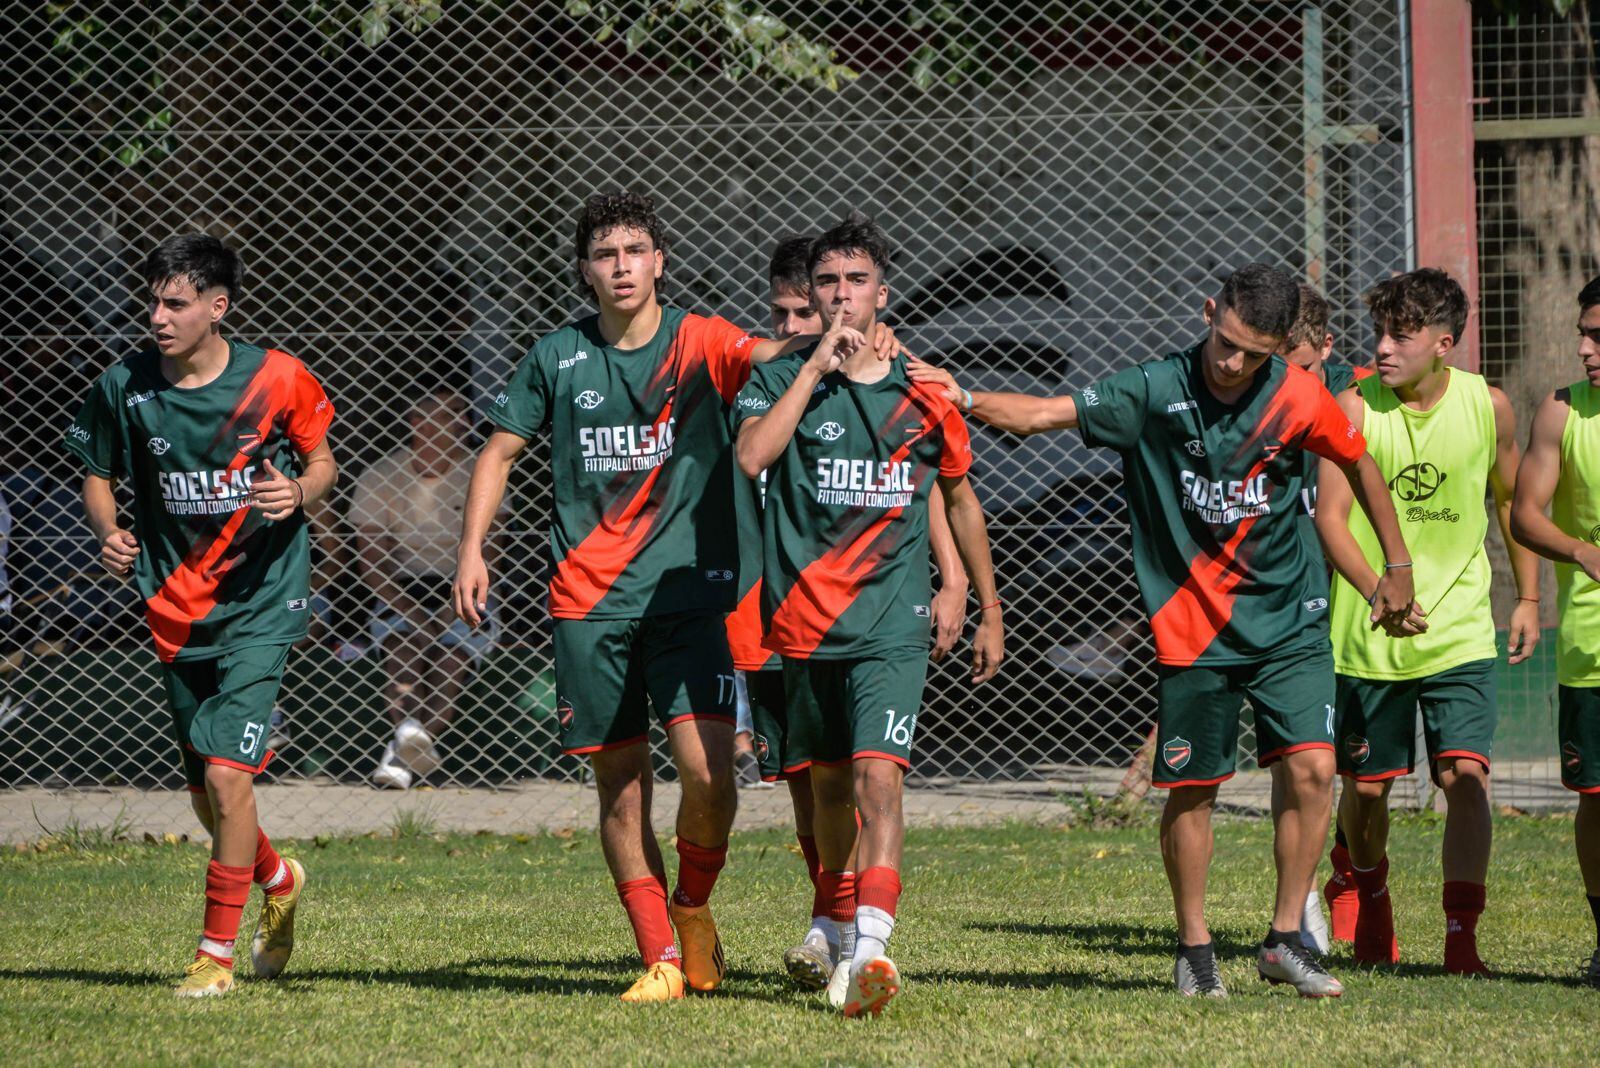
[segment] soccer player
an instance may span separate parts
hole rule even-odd
[[[239,256],[212,236],[194,235],[169,239],[149,254],[141,274],[149,289],[154,346],[117,362],[96,380],[63,441],[87,468],[82,493],[87,519],[101,545],[101,562],[113,575],[133,577],[144,600],[194,810],[214,840],[206,880],[203,932],[193,961],[175,992],[186,997],[222,995],[232,987],[234,944],[253,880],[266,894],[250,952],[256,975],[270,979],[283,971],[293,949],[295,912],[306,878],[300,862],[279,857],[258,825],[253,779],[274,756],[267,743],[268,727],[291,644],[307,635],[309,576],[306,507],[325,497],[336,479],[336,465],[326,439],[334,410],[315,377],[292,355],[226,338],[221,325],[240,289]],[[133,491],[132,527],[121,526],[113,487],[125,478]]]
[[[1441,269],[1423,268],[1382,281],[1364,295],[1376,333],[1377,373],[1338,397],[1339,404],[1365,438],[1401,516],[1404,541],[1423,564],[1405,641],[1372,631],[1368,601],[1377,587],[1382,550],[1369,522],[1350,513],[1351,495],[1324,460],[1317,524],[1335,571],[1331,615],[1337,679],[1338,768],[1345,780],[1338,820],[1345,834],[1360,900],[1353,954],[1360,963],[1395,963],[1399,959],[1387,882],[1388,795],[1394,779],[1412,770],[1415,711],[1421,705],[1429,766],[1448,803],[1442,849],[1446,971],[1458,974],[1488,974],[1476,948],[1475,927],[1484,906],[1491,837],[1489,765],[1496,719],[1496,639],[1490,605],[1491,570],[1484,543],[1489,521],[1482,502],[1491,489],[1519,594],[1509,622],[1510,664],[1527,660],[1539,638],[1537,558],[1520,547],[1510,533],[1510,510],[1519,456],[1511,402],[1481,377],[1445,363],[1465,326],[1469,307],[1463,289]]]
[[[853,824],[849,859],[843,872],[824,873],[820,866],[813,826],[813,794],[808,768],[784,759],[787,722],[781,658],[764,647],[760,605],[762,558],[762,507],[766,483],[765,473],[757,479],[745,479],[736,499],[741,556],[738,607],[727,619],[730,646],[741,685],[741,716],[749,715],[754,752],[765,781],[785,780],[793,804],[797,837],[814,891],[809,927],[801,941],[784,953],[785,968],[798,985],[812,990],[827,987],[839,961],[853,955],[855,899]],[[770,324],[778,340],[819,333],[820,313],[812,301],[807,259],[812,237],[792,236],[780,240],[773,253],[768,271]],[[963,628],[968,582],[949,531],[941,495],[936,492],[929,498],[930,544],[942,578],[932,603],[935,638],[930,659],[938,663],[949,651]],[[834,984],[833,994],[842,999],[843,985]]]
[[[602,846],[647,971],[621,996],[628,1002],[661,1001],[717,987],[724,976],[723,952],[707,902],[724,861],[737,798],[732,771],[736,681],[723,619],[734,607],[739,563],[733,500],[734,476],[728,408],[748,378],[751,365],[802,344],[759,340],[720,318],[703,317],[659,303],[656,290],[668,263],[665,233],[649,197],[627,192],[591,197],[576,219],[575,254],[579,281],[593,292],[599,310],[536,341],[488,412],[497,427],[477,458],[465,507],[454,597],[457,614],[473,627],[483,623],[489,583],[482,545],[502,499],[511,465],[537,432],[549,430],[554,503],[551,538],[555,566],[550,586],[559,721],[564,752],[589,756],[599,796]],[[652,771],[647,741],[651,708],[669,740],[683,791],[676,824],[679,873],[669,909],[664,867],[650,821]]]
[[[1544,398],[1534,417],[1528,447],[1519,469],[1511,521],[1513,536],[1530,550],[1555,561],[1558,595],[1557,667],[1559,700],[1559,755],[1563,784],[1579,795],[1574,837],[1581,874],[1596,928],[1596,947],[1587,966],[1586,982],[1600,990],[1600,276],[1589,281],[1579,292],[1578,352],[1585,378]],[[1544,512],[1553,503],[1553,516]]]
[[[766,647],[783,656],[787,711],[786,766],[809,766],[815,804],[814,824],[823,879],[842,874],[854,837],[857,854],[855,936],[842,1005],[845,1016],[877,1015],[900,988],[897,968],[885,954],[899,900],[903,828],[901,793],[925,682],[931,620],[928,502],[936,481],[944,498],[951,534],[982,605],[974,640],[973,682],[992,678],[1002,655],[1003,635],[981,506],[966,477],[971,461],[969,437],[959,413],[937,391],[910,383],[903,363],[880,361],[865,343],[887,301],[890,249],[878,225],[853,213],[812,243],[807,259],[813,300],[827,329],[821,340],[787,358],[757,367],[738,399],[737,463],[748,478],[767,473],[762,604]]]
[[[1156,644],[1159,680],[1158,743],[1154,784],[1171,790],[1162,817],[1161,846],[1180,928],[1174,982],[1184,995],[1226,996],[1204,916],[1204,891],[1212,848],[1211,819],[1219,784],[1234,774],[1239,712],[1246,696],[1254,707],[1260,763],[1273,769],[1277,889],[1269,932],[1258,950],[1257,971],[1267,981],[1292,984],[1303,997],[1339,996],[1343,988],[1303,945],[1298,929],[1329,819],[1333,773],[1333,667],[1327,620],[1327,572],[1298,531],[1304,450],[1332,458],[1380,532],[1388,562],[1370,613],[1374,623],[1399,621],[1411,603],[1410,562],[1385,485],[1360,436],[1319,381],[1279,357],[1298,307],[1297,282],[1283,268],[1251,263],[1234,271],[1204,307],[1207,337],[1183,353],[1128,368],[1075,393],[1054,397],[965,392],[948,372],[913,361],[911,377],[936,384],[978,418],[1018,434],[1077,428],[1086,444],[1119,450],[1130,504],[1135,567]]]

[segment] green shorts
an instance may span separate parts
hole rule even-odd
[[[1159,713],[1152,781],[1157,787],[1208,786],[1223,782],[1235,773],[1240,715],[1246,697],[1254,708],[1258,762],[1264,768],[1288,753],[1315,748],[1332,749],[1334,684],[1331,646],[1294,651],[1276,659],[1249,664],[1178,668],[1158,666]]]
[[[270,723],[290,648],[286,643],[239,648],[214,658],[162,664],[161,672],[172,717],[174,736],[179,745],[186,781],[190,792],[205,793],[205,765],[214,763],[258,774],[275,754],[266,747]]]
[[[1422,712],[1425,746],[1437,782],[1436,762],[1443,758],[1466,757],[1488,766],[1497,720],[1495,660],[1485,658],[1418,679],[1397,681],[1371,680],[1339,675],[1336,680],[1336,719],[1339,774],[1360,781],[1382,781],[1410,773],[1414,767],[1415,720],[1419,704]]]
[[[787,696],[788,732],[782,770],[790,775],[814,764],[829,766],[865,758],[888,759],[907,769],[928,668],[927,650],[919,647],[861,659],[784,659],[783,677]]]
[[[752,744],[762,779],[771,782],[787,776],[783,769],[788,746],[788,717],[783,673],[781,669],[738,671],[743,698],[747,702],[752,726]]]
[[[553,620],[558,723],[562,748],[566,754],[586,754],[640,743],[648,738],[651,710],[664,729],[681,722],[699,719],[736,723],[735,677],[722,612],[691,612],[624,620]]]
[[[1559,719],[1558,734],[1562,782],[1568,789],[1587,794],[1600,794],[1600,687],[1571,687],[1563,685],[1558,687],[1559,699]]]

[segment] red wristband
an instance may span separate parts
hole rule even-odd
[[[988,609],[1000,607],[1002,603],[1001,599],[997,599],[991,603],[983,605],[980,605],[979,610],[980,612],[988,610]]]

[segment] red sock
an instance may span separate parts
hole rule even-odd
[[[238,935],[242,911],[250,893],[253,867],[229,867],[211,859],[207,869],[202,938],[196,957],[207,956],[228,967],[232,966],[233,945]]]
[[[874,907],[894,917],[902,887],[900,877],[894,869],[877,865],[862,872],[856,877],[856,903],[858,907]]]
[[[1398,946],[1393,924],[1392,905],[1387,886],[1388,861],[1386,856],[1376,867],[1368,871],[1352,869],[1359,897],[1359,913],[1355,924],[1353,957],[1360,963],[1397,963],[1399,959]]]
[[[1345,942],[1353,941],[1359,910],[1360,897],[1356,889],[1354,868],[1346,846],[1336,844],[1328,855],[1334,871],[1322,890],[1329,909],[1332,940]]]
[[[821,871],[813,902],[813,916],[827,916],[836,923],[848,923],[853,921],[857,904],[856,891],[857,881],[855,875],[849,872]]]
[[[814,835],[805,835],[797,834],[797,839],[806,863],[808,875],[814,887],[817,887],[821,866],[819,856]],[[815,916],[823,913],[814,913]]]
[[[617,890],[632,927],[644,966],[648,968],[660,961],[679,959],[674,932],[668,916],[665,877],[656,875],[617,884]]]
[[[1446,881],[1443,886],[1442,903],[1447,918],[1447,930],[1445,944],[1445,970],[1454,974],[1488,974],[1488,969],[1479,957],[1476,942],[1476,925],[1486,903],[1486,890],[1483,884],[1461,881]]]
[[[253,882],[263,885],[263,892],[271,897],[290,893],[293,888],[292,879],[287,876],[274,887],[267,889],[266,884],[278,875],[280,868],[284,866],[282,859],[272,846],[266,834],[258,828],[258,843],[253,872]]]
[[[702,847],[680,836],[676,846],[680,862],[677,886],[673,894],[673,903],[685,907],[698,907],[706,904],[720,872],[725,865],[728,848],[727,843],[715,849]]]

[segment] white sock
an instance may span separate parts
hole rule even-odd
[[[232,961],[234,950],[234,942],[223,942],[202,937],[199,942],[199,951],[222,960]]]
[[[264,883],[260,884],[264,890],[270,890],[275,888],[282,884],[289,876],[289,870],[286,864],[280,856],[279,864],[276,871],[272,877]]]
[[[813,916],[811,920],[811,926],[804,940],[810,942],[822,941],[829,947],[830,952],[837,953],[840,940],[839,928],[829,916]]]
[[[856,941],[852,958],[852,970],[856,969],[873,958],[883,956],[895,924],[895,916],[877,907],[858,905],[855,919]]]
[[[857,930],[855,922],[837,923],[839,939],[835,956],[836,962],[853,960],[857,939]]]

